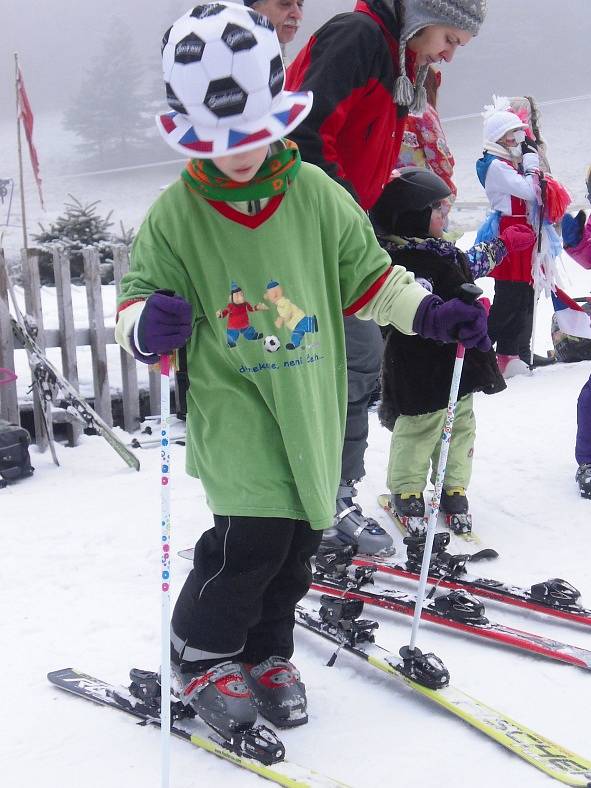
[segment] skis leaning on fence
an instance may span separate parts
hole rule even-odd
[[[129,466],[139,471],[141,464],[135,455],[86,401],[72,385],[49,360],[37,342],[34,333],[20,309],[10,278],[7,276],[9,292],[17,318],[10,316],[14,333],[27,352],[33,383],[39,393],[44,416],[44,422],[49,437],[51,419],[50,406],[51,400],[81,421],[85,429],[93,429],[107,441]]]

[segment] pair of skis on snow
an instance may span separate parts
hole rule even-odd
[[[546,774],[566,785],[591,786],[591,761],[568,750],[450,684],[448,671],[433,654],[421,655],[417,648],[410,656],[407,649],[401,649],[400,656],[376,644],[374,634],[378,622],[359,619],[364,602],[322,595],[320,611],[305,604],[296,608],[296,623],[304,629],[329,641],[336,647],[328,665],[334,664],[338,651],[345,651],[414,693],[456,716]],[[196,729],[175,720],[170,728],[174,735],[277,784],[294,788],[336,788],[344,784],[286,760],[274,763],[265,763],[239,750],[213,730],[203,733],[204,722]],[[143,724],[160,725],[159,712],[133,692],[133,684],[128,688],[119,688],[73,669],[65,669],[48,674],[49,680],[58,687],[85,699],[126,712],[141,720]],[[355,675],[360,683],[368,679],[362,671]]]
[[[324,551],[317,560],[313,588],[322,592],[330,591],[334,596],[323,593],[320,610],[314,610],[308,603],[300,604],[296,612],[296,623],[310,632],[332,642],[336,649],[328,664],[333,664],[339,651],[345,651],[456,716],[551,777],[567,785],[591,786],[591,761],[568,750],[449,684],[449,673],[434,655],[409,654],[404,648],[398,656],[375,643],[376,621],[359,619],[365,602],[410,615],[414,612],[414,598],[396,591],[378,592],[368,591],[366,587],[377,572],[408,579],[417,579],[421,548],[411,541],[408,547],[409,560],[404,567],[386,559],[379,561],[370,556],[353,557],[352,550]],[[483,596],[565,620],[591,625],[591,612],[580,606],[577,591],[567,584],[548,581],[528,589],[468,575],[465,568],[468,561],[487,556],[486,550],[474,556],[451,556],[445,552],[445,534],[439,538],[431,567],[430,582],[435,588],[442,586]],[[423,609],[428,620],[588,669],[591,665],[589,652],[544,638],[484,621],[483,611],[461,596],[459,605],[428,603]],[[172,734],[278,784],[288,786],[337,786],[343,784],[291,762],[266,763],[246,754],[212,730],[203,735],[205,723],[196,721],[174,721]],[[138,699],[129,688],[119,688],[71,669],[52,672],[47,678],[59,687],[84,698],[128,712],[150,724],[159,725],[159,711]],[[192,549],[181,553],[187,558],[192,558]],[[364,673],[358,673],[358,681],[365,681]]]

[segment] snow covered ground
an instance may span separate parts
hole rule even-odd
[[[3,786],[10,788],[105,788],[146,788],[159,785],[159,733],[139,727],[124,715],[68,697],[47,683],[46,672],[69,665],[114,682],[125,682],[129,666],[156,668],[160,652],[160,589],[159,451],[140,449],[141,472],[130,471],[101,437],[83,437],[79,448],[57,447],[62,468],[53,466],[49,454],[32,453],[35,476],[0,492],[4,541],[0,617],[3,623],[3,668],[0,681],[4,723],[0,746]],[[591,502],[580,499],[573,478],[577,394],[591,372],[591,362],[568,365],[559,364],[510,381],[506,393],[475,398],[478,427],[474,473],[470,494],[475,526],[484,543],[499,550],[499,559],[478,567],[479,573],[525,585],[556,575],[573,581],[591,607],[591,577],[589,569]],[[325,666],[333,648],[305,631],[296,631],[296,661],[308,685],[310,724],[284,734],[289,757],[356,787],[371,786],[477,785],[484,788],[502,785],[535,788],[551,784],[548,778],[473,730],[343,654],[332,669]],[[529,656],[425,625],[419,636],[419,647],[441,654],[458,686],[574,751],[591,758],[587,715],[591,676],[576,668]],[[172,495],[173,589],[177,593],[191,565],[175,552],[190,545],[211,522],[200,483],[183,474],[184,448],[172,446],[173,478]],[[172,787],[259,786],[260,779],[176,740],[172,744]],[[360,488],[360,502],[391,531],[391,524],[376,506],[376,496],[383,491],[390,434],[380,427],[372,413],[366,477]],[[591,631],[487,604],[490,618],[591,649]],[[392,650],[409,641],[410,619],[366,610],[381,623],[377,639]],[[541,302],[537,350],[548,348],[549,304]],[[588,274],[570,264],[571,289],[575,295],[588,291]]]

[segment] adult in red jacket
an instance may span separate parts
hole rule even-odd
[[[320,167],[349,191],[363,208],[368,209],[377,201],[398,157],[407,113],[424,111],[427,101],[423,84],[429,64],[453,59],[457,47],[465,45],[477,34],[486,14],[486,0],[359,0],[353,12],[337,15],[316,32],[288,69],[286,86],[291,90],[313,90],[314,106],[307,118],[290,136],[298,145],[303,159]],[[378,378],[383,348],[381,333],[377,324],[345,316],[349,388],[347,420],[342,462],[342,478],[337,496],[335,528],[325,533],[329,540],[355,544],[362,552],[379,552],[388,549],[393,541],[371,518],[364,517],[359,506],[352,501],[356,493],[354,484],[365,475],[364,460],[368,431],[367,405]]]

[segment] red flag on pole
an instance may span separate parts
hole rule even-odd
[[[22,122],[28,144],[32,166],[39,193],[41,204],[44,208],[38,157],[36,149],[33,140],[33,134],[34,118],[24,83],[21,71],[19,66],[17,73],[17,92],[19,107],[19,117]]]

